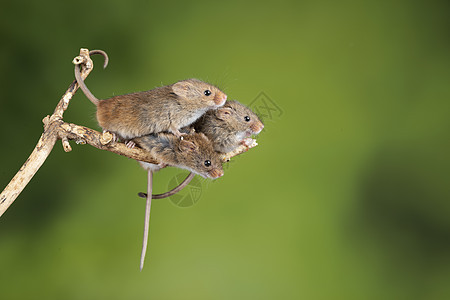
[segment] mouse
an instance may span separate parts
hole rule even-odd
[[[132,139],[137,145],[145,150],[149,151],[151,155],[161,162],[159,165],[152,164],[144,162],[139,162],[144,169],[151,170],[154,172],[166,166],[172,166],[188,170],[205,178],[215,179],[223,176],[222,161],[220,155],[213,149],[213,145],[204,133],[186,133],[180,138],[173,134],[169,133],[159,133],[144,136]]]
[[[196,132],[204,133],[212,142],[214,146],[214,150],[223,153],[231,152],[239,146],[244,145],[250,146],[253,140],[250,136],[259,134],[264,129],[264,124],[252,110],[239,102],[235,100],[229,100],[221,107],[215,110],[208,111],[192,125]]]
[[[102,100],[97,99],[89,90],[81,77],[80,66],[75,65],[75,77],[80,87],[88,99],[97,106],[97,121],[104,132],[109,131],[115,135],[114,140],[123,139],[128,147],[133,148],[135,144],[132,139],[138,137],[161,132],[170,132],[179,137],[183,135],[179,130],[183,127],[190,125],[208,110],[220,107],[226,102],[227,95],[215,86],[197,79],[188,79],[179,81],[170,85],[155,88],[151,90],[115,96]]]

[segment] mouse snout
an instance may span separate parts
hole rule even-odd
[[[218,92],[217,92],[214,98],[214,102],[217,106],[221,106],[224,105],[227,99],[227,95],[220,91]]]
[[[224,174],[223,170],[216,168],[211,170],[208,173],[211,178],[215,179],[223,176]]]
[[[253,133],[254,134],[258,134],[263,130],[264,126],[265,125],[261,122],[257,122],[253,123],[250,127]]]

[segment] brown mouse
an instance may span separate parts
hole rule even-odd
[[[255,135],[260,133],[264,127],[264,125],[255,113],[250,109],[244,105],[235,100],[233,101],[227,101],[224,106],[215,110],[211,110],[207,112],[193,124],[193,126],[197,132],[202,132],[213,142],[215,151],[224,153],[231,152],[241,144],[248,145],[252,142],[251,135]]]
[[[127,141],[128,147],[133,147],[134,143],[129,141],[133,138],[166,131],[174,133],[178,137],[182,135],[179,131],[182,127],[190,125],[208,110],[220,107],[225,103],[227,96],[215,86],[196,79],[190,79],[179,81],[173,84],[146,91],[116,96],[103,100],[98,100],[89,90],[80,76],[80,67],[75,65],[75,76],[79,85],[89,100],[97,106],[97,121],[104,131],[108,131]]]
[[[143,167],[155,171],[166,165],[172,166],[188,170],[205,178],[209,178],[214,179],[223,176],[222,162],[218,153],[214,151],[211,141],[203,133],[198,133],[186,134],[179,138],[172,134],[168,133],[160,133],[158,134],[153,134],[140,137],[133,140],[137,145],[151,153],[154,157],[160,161],[164,165],[157,165],[140,162]]]

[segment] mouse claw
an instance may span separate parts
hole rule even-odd
[[[135,147],[136,143],[134,141],[130,140],[126,141],[125,140],[125,144],[128,148],[133,149]]]

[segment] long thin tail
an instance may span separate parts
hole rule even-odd
[[[80,65],[75,65],[75,70],[74,68],[75,76],[77,82],[81,89],[89,100],[94,104],[97,106],[99,102],[99,99],[98,99],[90,92],[81,76]],[[90,57],[92,55],[99,54],[103,56],[105,60],[104,63],[103,68],[106,68],[108,64],[109,60],[107,53],[101,50],[93,50],[89,52]]]
[[[171,190],[162,194],[154,194],[152,195],[152,199],[161,199],[172,196],[173,195],[177,193],[187,186],[191,181],[194,178],[195,174],[191,172],[178,186]],[[138,195],[139,197],[143,198],[147,198],[148,193],[139,192]]]
[[[148,172],[147,193],[149,195],[147,198],[146,206],[145,215],[144,227],[143,242],[140,261],[140,271],[142,271],[144,264],[148,242],[149,229],[150,217],[151,205],[152,195],[153,175],[153,171],[149,169]]]

